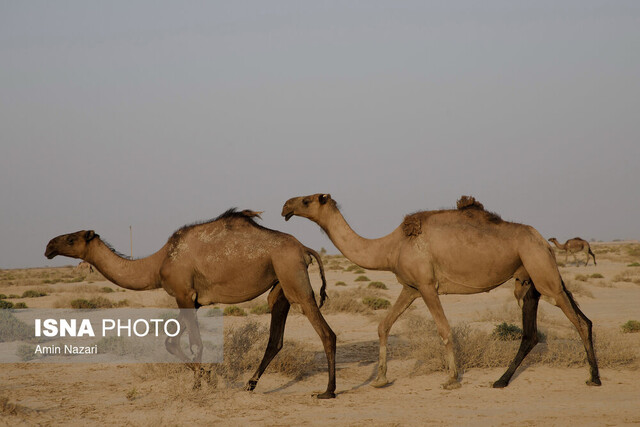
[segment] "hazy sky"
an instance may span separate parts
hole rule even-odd
[[[408,212],[454,206],[459,195],[472,194],[505,219],[534,225],[545,237],[601,239],[640,238],[640,1],[537,1],[533,2],[287,1],[0,1],[0,268],[76,264],[69,258],[46,259],[42,254],[49,239],[63,233],[92,228],[123,253],[129,253],[129,225],[134,230],[134,256],[145,256],[160,248],[173,231],[183,224],[214,217],[230,207],[264,210],[263,225],[293,234],[308,246],[336,251],[316,224],[298,217],[286,222],[279,216],[283,204],[289,197],[329,191],[354,229],[365,237],[379,237],[392,231]]]

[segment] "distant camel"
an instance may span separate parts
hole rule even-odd
[[[555,237],[548,239],[548,240],[554,243],[556,247],[560,249],[565,251],[565,263],[567,262],[568,256],[571,253],[577,265],[579,265],[579,261],[577,260],[576,253],[580,252],[584,252],[586,255],[586,261],[585,266],[588,266],[589,256],[590,254],[594,260],[594,265],[597,265],[594,253],[591,251],[589,243],[585,240],[578,237],[571,239],[567,240],[564,244],[560,244]]]
[[[492,385],[497,388],[505,387],[524,358],[538,341],[537,324],[537,309],[540,296],[545,295],[559,307],[578,330],[586,351],[590,369],[589,385],[601,385],[592,338],[592,322],[583,314],[566,288],[559,273],[552,248],[533,227],[504,221],[498,216],[484,210],[483,206],[473,198],[464,196],[458,202],[458,209],[420,212],[406,216],[402,224],[387,236],[376,239],[366,239],[355,233],[341,214],[336,203],[328,193],[291,198],[283,206],[282,214],[287,220],[295,215],[307,218],[317,223],[327,234],[336,247],[352,262],[366,269],[392,271],[403,286],[400,295],[379,326],[380,348],[378,375],[372,385],[379,387],[387,384],[387,338],[392,325],[417,297],[422,297],[434,319],[440,336],[444,343],[450,378],[442,387],[449,388],[460,388],[450,327],[437,294],[470,294],[486,292],[515,277],[515,296],[522,305],[523,335],[519,351],[502,377]]]
[[[93,273],[94,271],[93,266],[89,263],[85,261],[81,261],[76,267],[76,269],[82,271],[88,269],[90,273]]]
[[[320,307],[326,297],[326,283],[321,257],[314,251],[304,246],[293,236],[260,226],[253,219],[258,213],[246,210],[241,212],[231,209],[212,221],[186,226],[175,232],[158,252],[143,259],[132,260],[118,254],[100,239],[94,231],[80,231],[55,237],[48,244],[44,255],[50,259],[58,255],[86,260],[93,265],[109,280],[121,287],[134,290],[148,290],[162,287],[167,293],[176,298],[179,309],[194,309],[214,303],[232,304],[251,300],[271,289],[268,298],[271,314],[270,336],[262,361],[246,386],[246,390],[253,390],[265,369],[282,347],[285,324],[291,303],[298,303],[322,340],[328,363],[329,380],[327,390],[317,398],[335,398],[335,366],[336,336],[320,313],[309,278],[307,268],[314,256],[318,262],[322,281]],[[200,362],[203,349],[195,310],[181,310],[178,319],[181,326],[179,335],[166,340],[167,350],[187,363],[196,373],[196,387],[199,383],[199,365],[190,362]],[[187,328],[190,347],[196,346],[195,356],[192,361],[184,353],[179,344],[181,335]]]

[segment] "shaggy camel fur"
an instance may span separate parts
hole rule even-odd
[[[579,265],[579,261],[577,260],[576,253],[580,252],[584,252],[586,255],[586,261],[585,266],[587,266],[589,261],[589,254],[593,257],[594,261],[594,265],[597,265],[594,253],[591,250],[589,243],[585,240],[578,237],[571,239],[567,240],[564,244],[560,244],[555,237],[547,239],[556,245],[555,246],[561,250],[565,250],[565,263],[567,262],[568,256],[571,253],[577,265]]]
[[[422,297],[434,319],[440,336],[445,346],[450,379],[442,387],[455,389],[460,386],[454,352],[451,330],[440,303],[439,294],[470,294],[486,292],[515,277],[516,285],[515,295],[523,309],[523,335],[519,351],[502,377],[494,383],[494,387],[505,387],[524,358],[538,341],[536,316],[538,303],[541,294],[550,298],[565,314],[578,330],[585,348],[590,366],[589,385],[601,385],[592,338],[592,323],[581,311],[565,287],[558,270],[552,248],[533,227],[504,221],[498,216],[484,210],[481,204],[469,197],[463,197],[458,204],[458,209],[420,212],[407,216],[402,224],[387,236],[376,239],[366,239],[353,232],[329,194],[316,194],[289,199],[283,206],[282,214],[287,220],[295,215],[307,218],[315,222],[326,232],[333,243],[349,260],[366,269],[392,271],[403,286],[399,297],[379,326],[380,352],[377,378],[372,385],[379,387],[387,384],[387,338],[392,325],[417,297]]]
[[[50,259],[58,255],[86,260],[93,265],[109,280],[121,287],[134,290],[163,289],[176,299],[180,312],[181,335],[187,329],[191,348],[196,347],[195,357],[191,360],[186,356],[179,345],[180,335],[167,339],[166,346],[171,353],[188,363],[196,373],[196,386],[199,382],[200,362],[203,348],[194,308],[215,303],[231,304],[248,301],[271,289],[268,298],[271,314],[270,336],[264,356],[258,368],[246,385],[246,389],[253,390],[265,369],[282,347],[285,324],[291,303],[298,303],[322,340],[328,363],[329,380],[327,390],[317,398],[335,398],[335,366],[336,336],[323,317],[316,302],[307,271],[312,256],[318,261],[322,282],[320,306],[326,297],[326,283],[321,258],[316,252],[304,246],[293,236],[260,226],[252,219],[259,214],[251,211],[236,212],[232,209],[212,221],[183,227],[174,233],[159,251],[143,259],[130,260],[116,253],[92,231],[81,231],[56,237],[48,243],[45,256]]]

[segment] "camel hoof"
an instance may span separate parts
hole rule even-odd
[[[443,384],[442,383],[442,388],[448,390],[452,390],[461,388],[461,383],[456,380],[451,380],[447,382]]]
[[[315,396],[319,399],[331,399],[336,397],[335,393],[327,391],[323,393]]]
[[[255,380],[249,380],[245,386],[244,390],[245,389],[247,391],[253,391],[255,388],[257,384],[257,381]]]
[[[375,388],[381,388],[389,384],[386,378],[381,378],[383,379],[378,378],[377,379],[373,381],[370,385]]]
[[[508,381],[501,380],[497,380],[493,385],[493,388],[504,388],[508,385]]]
[[[586,384],[589,386],[601,386],[601,380],[598,378],[594,378],[596,379],[591,379],[586,381]]]

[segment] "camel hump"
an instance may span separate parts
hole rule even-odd
[[[402,228],[405,236],[410,237],[416,236],[421,234],[421,220],[420,216],[417,212],[416,214],[412,214],[405,216],[402,224]]]
[[[475,199],[474,197],[470,196],[463,195],[457,202],[457,210],[473,209],[484,210],[483,204]]]

